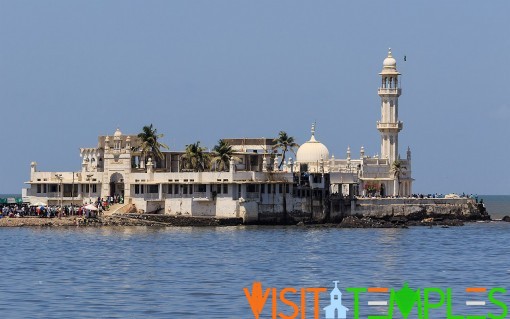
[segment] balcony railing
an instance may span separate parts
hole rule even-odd
[[[378,94],[383,94],[400,95],[401,93],[401,89],[399,88],[379,88],[378,90]]]
[[[403,126],[403,122],[400,121],[395,123],[383,123],[379,121],[377,123],[377,129],[395,129],[402,130]]]

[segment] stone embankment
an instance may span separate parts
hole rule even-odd
[[[369,228],[392,227],[425,226],[433,226],[437,225],[446,226],[459,226],[470,221],[486,221],[491,219],[483,204],[478,203],[473,199],[461,198],[463,199],[384,199],[380,200],[374,199],[366,199],[358,200],[354,214],[346,217],[339,223],[339,227],[352,228]]]
[[[290,213],[285,220],[285,224],[300,225],[307,225],[311,227],[367,228],[403,228],[411,226],[460,226],[466,222],[491,220],[484,206],[471,199],[459,199],[455,200],[433,199],[418,200],[410,199],[362,199],[357,201],[354,211],[350,211],[343,216],[327,219],[304,218],[301,213],[297,218]],[[124,213],[105,214],[99,218],[68,217],[60,219],[56,218],[39,218],[35,217],[21,218],[0,218],[0,227],[43,226],[54,226],[58,227],[73,226],[205,226],[231,226],[244,224],[242,218],[210,218],[175,216],[159,214],[147,214],[131,213],[136,209],[133,207],[123,207]],[[279,224],[276,218],[272,225]],[[510,217],[506,217],[502,220],[510,220]]]
[[[163,215],[141,214],[125,214],[121,215],[116,215],[104,216],[97,218],[86,218],[74,216],[61,218],[41,218],[35,217],[13,218],[0,218],[0,227],[23,227],[27,226],[54,227],[99,226],[171,226],[230,226],[242,224],[242,219],[238,218],[225,219],[207,218],[183,217]]]

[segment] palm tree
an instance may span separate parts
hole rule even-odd
[[[403,163],[400,159],[400,157],[398,157],[392,164],[391,168],[391,172],[393,173],[395,180],[397,184],[396,190],[396,194],[395,195],[399,196],[400,180],[400,178],[403,173],[403,171],[407,169],[403,164]]]
[[[215,164],[216,170],[223,171],[228,171],[229,169],[230,160],[235,160],[238,158],[233,155],[234,152],[231,145],[223,139],[219,139],[218,143],[213,149],[213,153],[212,162]]]
[[[153,127],[153,123],[148,126],[144,126],[141,133],[138,134],[138,137],[141,141],[140,150],[143,157],[150,155],[160,160],[164,158],[162,151],[161,153],[161,148],[168,149],[170,148],[168,146],[158,141],[160,139],[165,135],[163,134],[157,134],[157,129]]]
[[[181,163],[181,168],[190,169],[200,172],[204,171],[207,169],[209,162],[209,154],[205,153],[206,148],[200,146],[200,141],[196,141],[198,142],[192,144],[186,145],[185,153],[181,157],[182,162]]]
[[[285,160],[285,158],[286,152],[290,150],[294,153],[294,148],[299,147],[299,144],[295,143],[293,137],[286,135],[288,134],[284,131],[280,131],[279,134],[278,138],[276,138],[272,141],[276,144],[273,147],[274,150],[278,148],[282,150],[282,159],[278,167],[280,170]]]

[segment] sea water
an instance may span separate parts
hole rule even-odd
[[[480,307],[466,306],[465,301],[474,298],[465,294],[465,287],[510,287],[510,222],[469,223],[462,227],[412,227],[408,229],[352,229],[261,226],[160,228],[134,227],[73,228],[0,228],[0,263],[2,272],[0,284],[0,314],[5,318],[255,318],[242,288],[252,289],[253,281],[261,282],[263,288],[273,287],[279,290],[288,287],[327,287],[329,291],[320,296],[320,318],[324,318],[323,308],[329,304],[329,292],[336,280],[343,293],[343,304],[350,309],[348,318],[352,318],[353,296],[344,290],[348,287],[384,287],[401,288],[405,281],[413,288],[438,287],[453,290],[453,307],[456,314],[485,314],[489,310],[500,314],[501,309],[492,305]],[[363,319],[369,314],[384,314],[386,307],[368,307],[365,300],[359,309]],[[259,317],[271,319],[271,296]],[[312,296],[308,295],[308,318],[314,318]],[[277,310],[290,315],[293,309],[279,302]],[[439,309],[431,318],[443,318]],[[510,304],[508,293],[501,299]],[[299,297],[289,296],[297,302]]]

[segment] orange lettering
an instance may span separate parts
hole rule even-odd
[[[306,319],[306,290],[303,288],[301,288],[301,309],[302,319]]]
[[[278,289],[274,288],[272,290],[273,295],[272,296],[272,319],[277,319],[277,290]]]
[[[326,288],[322,288],[316,287],[318,288],[307,288],[308,293],[309,292],[312,292],[314,295],[314,319],[319,319],[319,294],[323,292],[326,292],[327,290]]]
[[[254,315],[255,319],[259,319],[259,317],[264,307],[266,302],[270,291],[269,287],[263,294],[262,286],[261,282],[254,282],[251,296],[247,287],[243,289],[252,311]]]
[[[280,300],[285,304],[293,308],[294,312],[292,315],[288,316],[280,312],[279,315],[282,319],[293,319],[297,317],[299,313],[299,309],[297,305],[293,302],[285,298],[285,294],[288,292],[296,294],[294,293],[298,292],[293,288],[285,288],[280,291]]]

